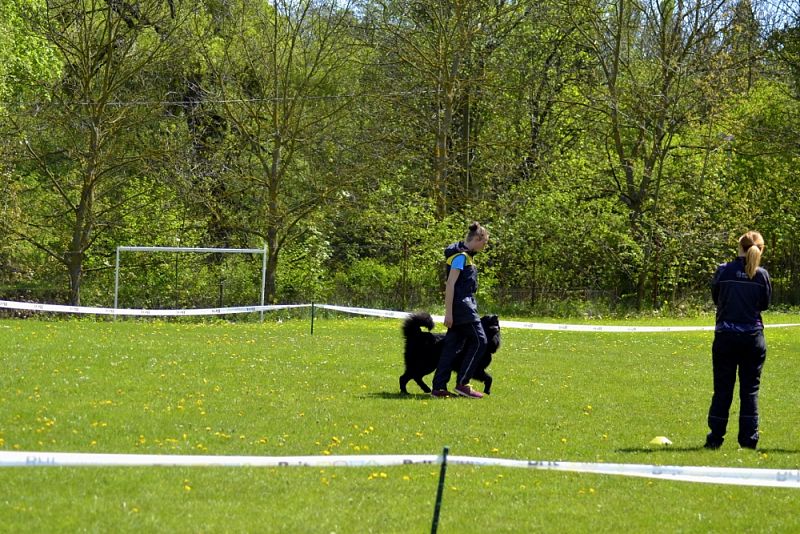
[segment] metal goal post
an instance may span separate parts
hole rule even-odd
[[[250,254],[262,254],[262,270],[260,300],[260,306],[263,308],[265,297],[266,271],[267,263],[267,245],[262,249],[211,248],[197,247],[168,247],[126,246],[117,246],[116,251],[115,280],[114,299],[114,309],[118,308],[119,275],[120,265],[120,252],[171,252],[194,253],[217,253]],[[260,310],[260,318],[263,320],[264,309]]]

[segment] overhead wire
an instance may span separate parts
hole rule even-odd
[[[435,93],[436,91],[421,89],[414,91],[404,91],[385,93],[353,93],[329,95],[276,96],[272,97],[223,99],[213,98],[199,98],[168,100],[147,100],[113,101],[107,102],[106,106],[124,107],[147,106],[183,106],[207,104],[237,104],[304,100],[311,101],[368,98],[392,98],[418,96]],[[16,106],[33,107],[46,104],[42,101],[28,101],[16,102],[0,101],[0,107],[9,107]],[[97,102],[76,101],[71,104],[82,106],[97,105]]]

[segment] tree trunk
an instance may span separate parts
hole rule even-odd
[[[279,251],[280,249],[277,229],[273,226],[268,229],[267,236],[267,261],[265,277],[265,303],[270,304],[274,302],[276,294],[276,275],[279,257]]]
[[[80,294],[83,271],[83,263],[93,230],[95,183],[94,170],[96,165],[90,164],[87,172],[88,176],[85,180],[80,202],[74,211],[76,216],[72,231],[72,236],[70,248],[65,254],[64,260],[69,273],[70,283],[70,305],[76,306],[80,305]]]
[[[82,279],[82,269],[83,253],[71,251],[67,253],[67,264],[69,275],[70,288],[69,297],[69,305],[74,306],[80,306],[80,291]]]

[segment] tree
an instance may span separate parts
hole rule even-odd
[[[276,0],[273,6],[245,1],[232,4],[217,36],[207,39],[203,51],[211,77],[203,90],[211,102],[218,102],[217,111],[228,127],[226,139],[214,156],[216,172],[206,188],[205,202],[216,209],[228,227],[251,238],[261,238],[267,247],[266,299],[271,301],[275,295],[277,271],[281,249],[303,228],[303,221],[337,192],[348,179],[343,172],[347,158],[343,128],[354,87],[353,61],[361,49],[351,30],[353,19],[348,4],[325,0]],[[334,161],[340,162],[340,173],[332,172],[330,164]]]
[[[591,88],[586,97],[596,114],[608,155],[608,187],[628,209],[631,236],[643,248],[643,263],[633,281],[639,304],[643,301],[659,247],[655,232],[661,192],[665,189],[665,163],[676,145],[676,136],[696,120],[701,121],[713,104],[706,86],[714,82],[714,70],[723,51],[717,31],[726,23],[725,10],[730,0],[695,0],[688,2],[669,0],[642,2],[635,0],[611,0],[607,2],[565,3],[568,13],[591,14],[575,21],[583,43],[591,52],[598,69],[600,84]]]
[[[59,66],[53,51],[45,40],[33,30],[28,22],[42,16],[42,5],[34,0],[6,0],[0,6],[0,114],[4,113],[7,102],[34,96],[35,92],[32,84],[38,79],[46,79],[58,73]]]
[[[795,98],[800,98],[800,6],[795,2],[766,2],[767,10],[771,15],[765,22],[764,26],[768,34],[768,47],[774,62],[781,66],[785,71],[792,83]]]
[[[746,91],[752,88],[758,77],[759,66],[763,56],[764,48],[760,33],[760,26],[755,14],[750,0],[740,0],[734,5],[730,24],[723,29],[724,43],[733,66],[732,71],[740,74],[742,81],[740,85]]]
[[[122,210],[132,208],[139,193],[136,187],[147,187],[149,153],[157,144],[142,145],[143,130],[151,129],[163,110],[163,93],[158,93],[158,82],[149,71],[166,55],[172,54],[170,36],[179,22],[171,2],[148,0],[134,3],[96,0],[69,0],[47,6],[40,16],[30,21],[54,51],[62,65],[62,75],[46,89],[51,99],[34,107],[32,116],[22,109],[14,121],[25,131],[24,150],[28,160],[19,162],[16,174],[29,204],[33,209],[26,212],[19,228],[11,228],[15,235],[31,244],[66,268],[69,276],[69,303],[79,304],[85,261],[96,238],[116,225]]]
[[[376,2],[376,12],[371,14],[377,36],[375,41],[382,64],[383,89],[389,96],[385,103],[392,107],[387,112],[393,123],[409,128],[408,138],[397,140],[409,151],[408,158],[415,162],[418,174],[430,174],[430,179],[418,181],[417,186],[433,195],[438,220],[462,207],[476,191],[476,178],[471,171],[477,154],[481,129],[485,121],[481,115],[481,102],[486,93],[484,86],[488,61],[505,43],[511,30],[522,20],[525,12],[523,4],[480,0],[419,1]]]
[[[47,98],[46,92],[36,85],[36,80],[46,80],[58,77],[60,66],[52,50],[44,39],[34,31],[27,22],[41,15],[42,7],[40,3],[28,0],[9,0],[0,3],[0,162],[0,197],[4,199],[0,214],[0,283],[15,282],[19,274],[27,271],[22,257],[27,254],[15,245],[14,232],[20,231],[19,221],[23,212],[19,198],[21,191],[20,185],[13,179],[13,155],[20,140],[20,132],[9,118],[14,111],[27,110],[29,102],[41,98]]]

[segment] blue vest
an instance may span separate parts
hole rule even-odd
[[[477,303],[475,299],[475,294],[478,288],[478,273],[473,258],[475,253],[470,251],[462,241],[449,245],[444,252],[446,263],[446,276],[449,277],[453,259],[462,254],[465,258],[465,264],[455,284],[453,303],[453,325],[480,322],[480,317],[477,311]]]

